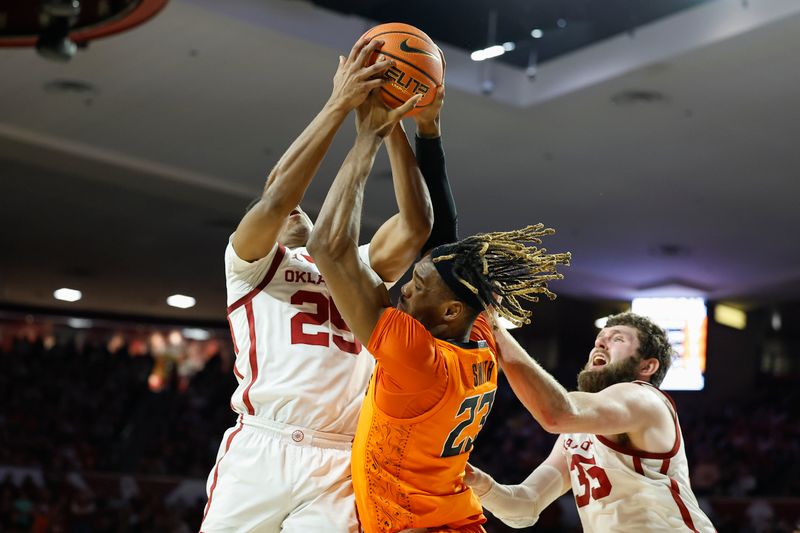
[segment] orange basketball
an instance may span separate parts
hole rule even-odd
[[[442,85],[444,73],[444,60],[441,51],[428,35],[411,25],[400,23],[389,23],[376,26],[366,32],[361,38],[378,39],[384,41],[384,46],[367,61],[370,65],[383,56],[393,59],[395,63],[384,75],[390,81],[381,88],[382,99],[390,108],[397,108],[417,93],[424,95],[413,110],[405,116],[411,116],[421,111],[434,102],[438,88]]]

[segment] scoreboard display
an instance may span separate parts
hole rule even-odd
[[[690,390],[695,391],[704,389],[705,380],[707,331],[707,308],[704,298],[634,298],[631,305],[631,312],[648,317],[666,330],[675,354],[671,367],[660,387],[665,390]]]

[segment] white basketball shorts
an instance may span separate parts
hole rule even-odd
[[[358,529],[353,492],[350,475],[351,436],[322,433],[300,427],[289,426],[247,415],[240,415],[238,423],[224,434],[215,465],[208,477],[207,486],[208,499],[201,528],[201,533],[234,532],[298,532],[356,533]]]

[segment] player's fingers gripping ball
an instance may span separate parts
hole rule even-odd
[[[444,59],[440,50],[428,35],[413,26],[401,23],[388,23],[374,27],[366,32],[361,38],[377,39],[384,41],[384,45],[370,57],[367,64],[372,64],[383,56],[394,60],[394,65],[389,68],[383,76],[388,80],[380,89],[381,98],[391,108],[399,107],[416,94],[421,94],[422,98],[406,116],[412,116],[434,103],[438,87],[442,86],[444,73]]]

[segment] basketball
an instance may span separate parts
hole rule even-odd
[[[392,59],[396,63],[386,71],[385,77],[389,80],[380,90],[383,101],[391,108],[399,107],[415,94],[424,94],[416,107],[405,116],[411,116],[421,111],[434,102],[438,88],[442,85],[444,74],[444,60],[441,51],[429,36],[414,26],[401,23],[386,23],[371,28],[360,38],[379,39],[384,41],[384,46],[369,59],[368,63],[372,64],[382,56]]]

